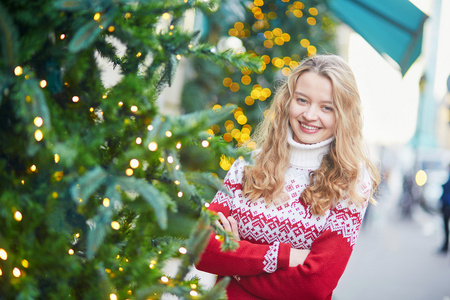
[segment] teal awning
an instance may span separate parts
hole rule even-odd
[[[420,54],[422,47],[423,25],[427,17],[426,15],[408,0],[329,0],[329,4],[331,9],[340,20],[348,25],[356,32],[360,35],[380,54],[386,54],[399,64],[402,74],[404,75]]]

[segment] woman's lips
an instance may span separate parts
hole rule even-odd
[[[300,129],[305,132],[308,133],[315,133],[319,131],[320,129],[320,127],[318,127],[310,125],[300,122],[299,121],[300,127]]]

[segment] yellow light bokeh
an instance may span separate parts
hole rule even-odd
[[[249,106],[253,105],[254,104],[254,100],[251,96],[247,96],[245,99],[245,104]]]
[[[38,129],[38,130],[35,131],[34,136],[35,138],[38,142],[42,140],[43,139],[43,135],[42,131]]]
[[[152,151],[152,152],[157,150],[158,146],[156,142],[150,142],[148,146],[149,150]]]
[[[126,175],[128,176],[132,176],[134,172],[133,169],[129,168],[127,168],[125,172]]]
[[[21,221],[23,217],[21,212],[20,211],[16,211],[14,214],[14,219],[19,222]]]
[[[54,159],[55,163],[58,163],[60,161],[60,157],[59,154],[54,154]]]
[[[308,17],[307,19],[307,23],[312,26],[314,26],[316,23],[316,19],[312,17]]]
[[[103,206],[105,207],[109,207],[110,206],[110,202],[109,198],[104,198],[102,202]]]
[[[140,145],[142,142],[142,138],[138,137],[137,137],[135,141],[136,143],[136,144]]]
[[[14,74],[17,76],[19,76],[23,74],[23,70],[21,66],[17,66],[14,70]]]
[[[7,250],[5,250],[2,248],[0,248],[0,259],[5,260],[7,260],[8,255],[6,251]]]
[[[96,14],[95,12],[93,19],[97,21],[100,19],[101,15],[101,14],[97,12]]]
[[[131,158],[130,163],[131,168],[135,169],[139,167],[139,160],[135,159],[132,159]]]
[[[111,223],[111,227],[115,230],[119,230],[120,228],[120,223],[116,221],[112,221]]]
[[[244,115],[240,115],[239,117],[238,115],[237,122],[241,125],[243,125],[247,123],[247,117]]]
[[[45,88],[47,85],[47,84],[46,80],[41,80],[40,82],[40,86],[41,88]]]
[[[76,103],[80,100],[78,96],[73,96],[72,99],[73,102]]]
[[[201,143],[201,145],[205,148],[209,146],[209,142],[207,140],[203,140]]]
[[[230,90],[233,92],[235,92],[239,91],[240,87],[238,83],[237,82],[233,82],[230,86]]]
[[[43,119],[40,117],[35,117],[34,122],[35,126],[40,127],[43,125]]]
[[[422,186],[426,184],[427,180],[427,175],[425,171],[424,170],[420,170],[416,173],[415,177],[415,181],[418,186]]]
[[[25,259],[23,259],[21,263],[23,264],[21,265],[25,268],[28,268],[29,266],[29,262]]]
[[[12,272],[13,276],[17,278],[21,276],[21,272],[20,269],[19,269],[16,267],[15,267]]]
[[[251,83],[251,77],[247,75],[245,75],[241,78],[241,82],[245,85],[247,85]]]
[[[166,131],[165,134],[167,137],[171,137],[172,136],[172,132],[170,131]]]
[[[162,275],[161,280],[163,283],[168,283],[169,282],[169,278],[167,276],[163,276]]]

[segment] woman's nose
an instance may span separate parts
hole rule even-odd
[[[312,121],[317,120],[318,116],[316,108],[312,106],[310,106],[304,111],[303,115],[305,119]]]

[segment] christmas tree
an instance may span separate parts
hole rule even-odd
[[[212,216],[207,212],[210,190],[222,188],[218,176],[199,170],[185,170],[180,160],[180,151],[186,147],[233,157],[246,154],[205,130],[231,114],[233,107],[195,112],[177,117],[159,115],[155,101],[162,90],[172,82],[174,72],[181,57],[190,57],[223,66],[256,71],[260,68],[260,59],[251,54],[217,51],[211,46],[197,42],[199,33],[186,31],[182,24],[186,11],[194,9],[208,15],[218,8],[215,1],[171,0],[160,1],[106,0],[41,0],[35,1],[7,0],[0,3],[0,39],[1,43],[0,82],[0,299],[159,299],[164,294],[172,294],[181,299],[212,299],[223,297],[223,288],[227,281],[208,291],[203,290],[197,279],[185,276],[209,239]],[[99,60],[106,61],[120,71],[121,79],[109,87],[102,81]],[[166,261],[175,257],[182,261],[175,276],[169,277],[161,270]],[[228,234],[217,229],[225,248],[234,246]]]
[[[284,0],[256,0],[252,1],[230,0],[219,7],[218,12],[213,15],[204,15],[204,22],[209,29],[200,38],[209,43],[217,44],[218,50],[233,49],[238,52],[247,51],[263,58],[263,67],[258,70],[240,69],[230,65],[225,68],[209,65],[202,68],[195,57],[191,65],[193,74],[185,86],[182,101],[184,112],[190,112],[205,108],[220,107],[232,103],[236,108],[231,117],[220,123],[213,124],[209,130],[211,134],[223,135],[225,141],[237,145],[247,142],[249,147],[256,146],[250,141],[250,136],[266,109],[280,81],[284,80],[303,58],[319,53],[335,53],[334,39],[336,34],[335,21],[327,5],[327,1],[321,0],[302,1]],[[233,157],[222,156],[221,163],[222,173],[230,168]],[[192,97],[193,91],[202,91]]]

